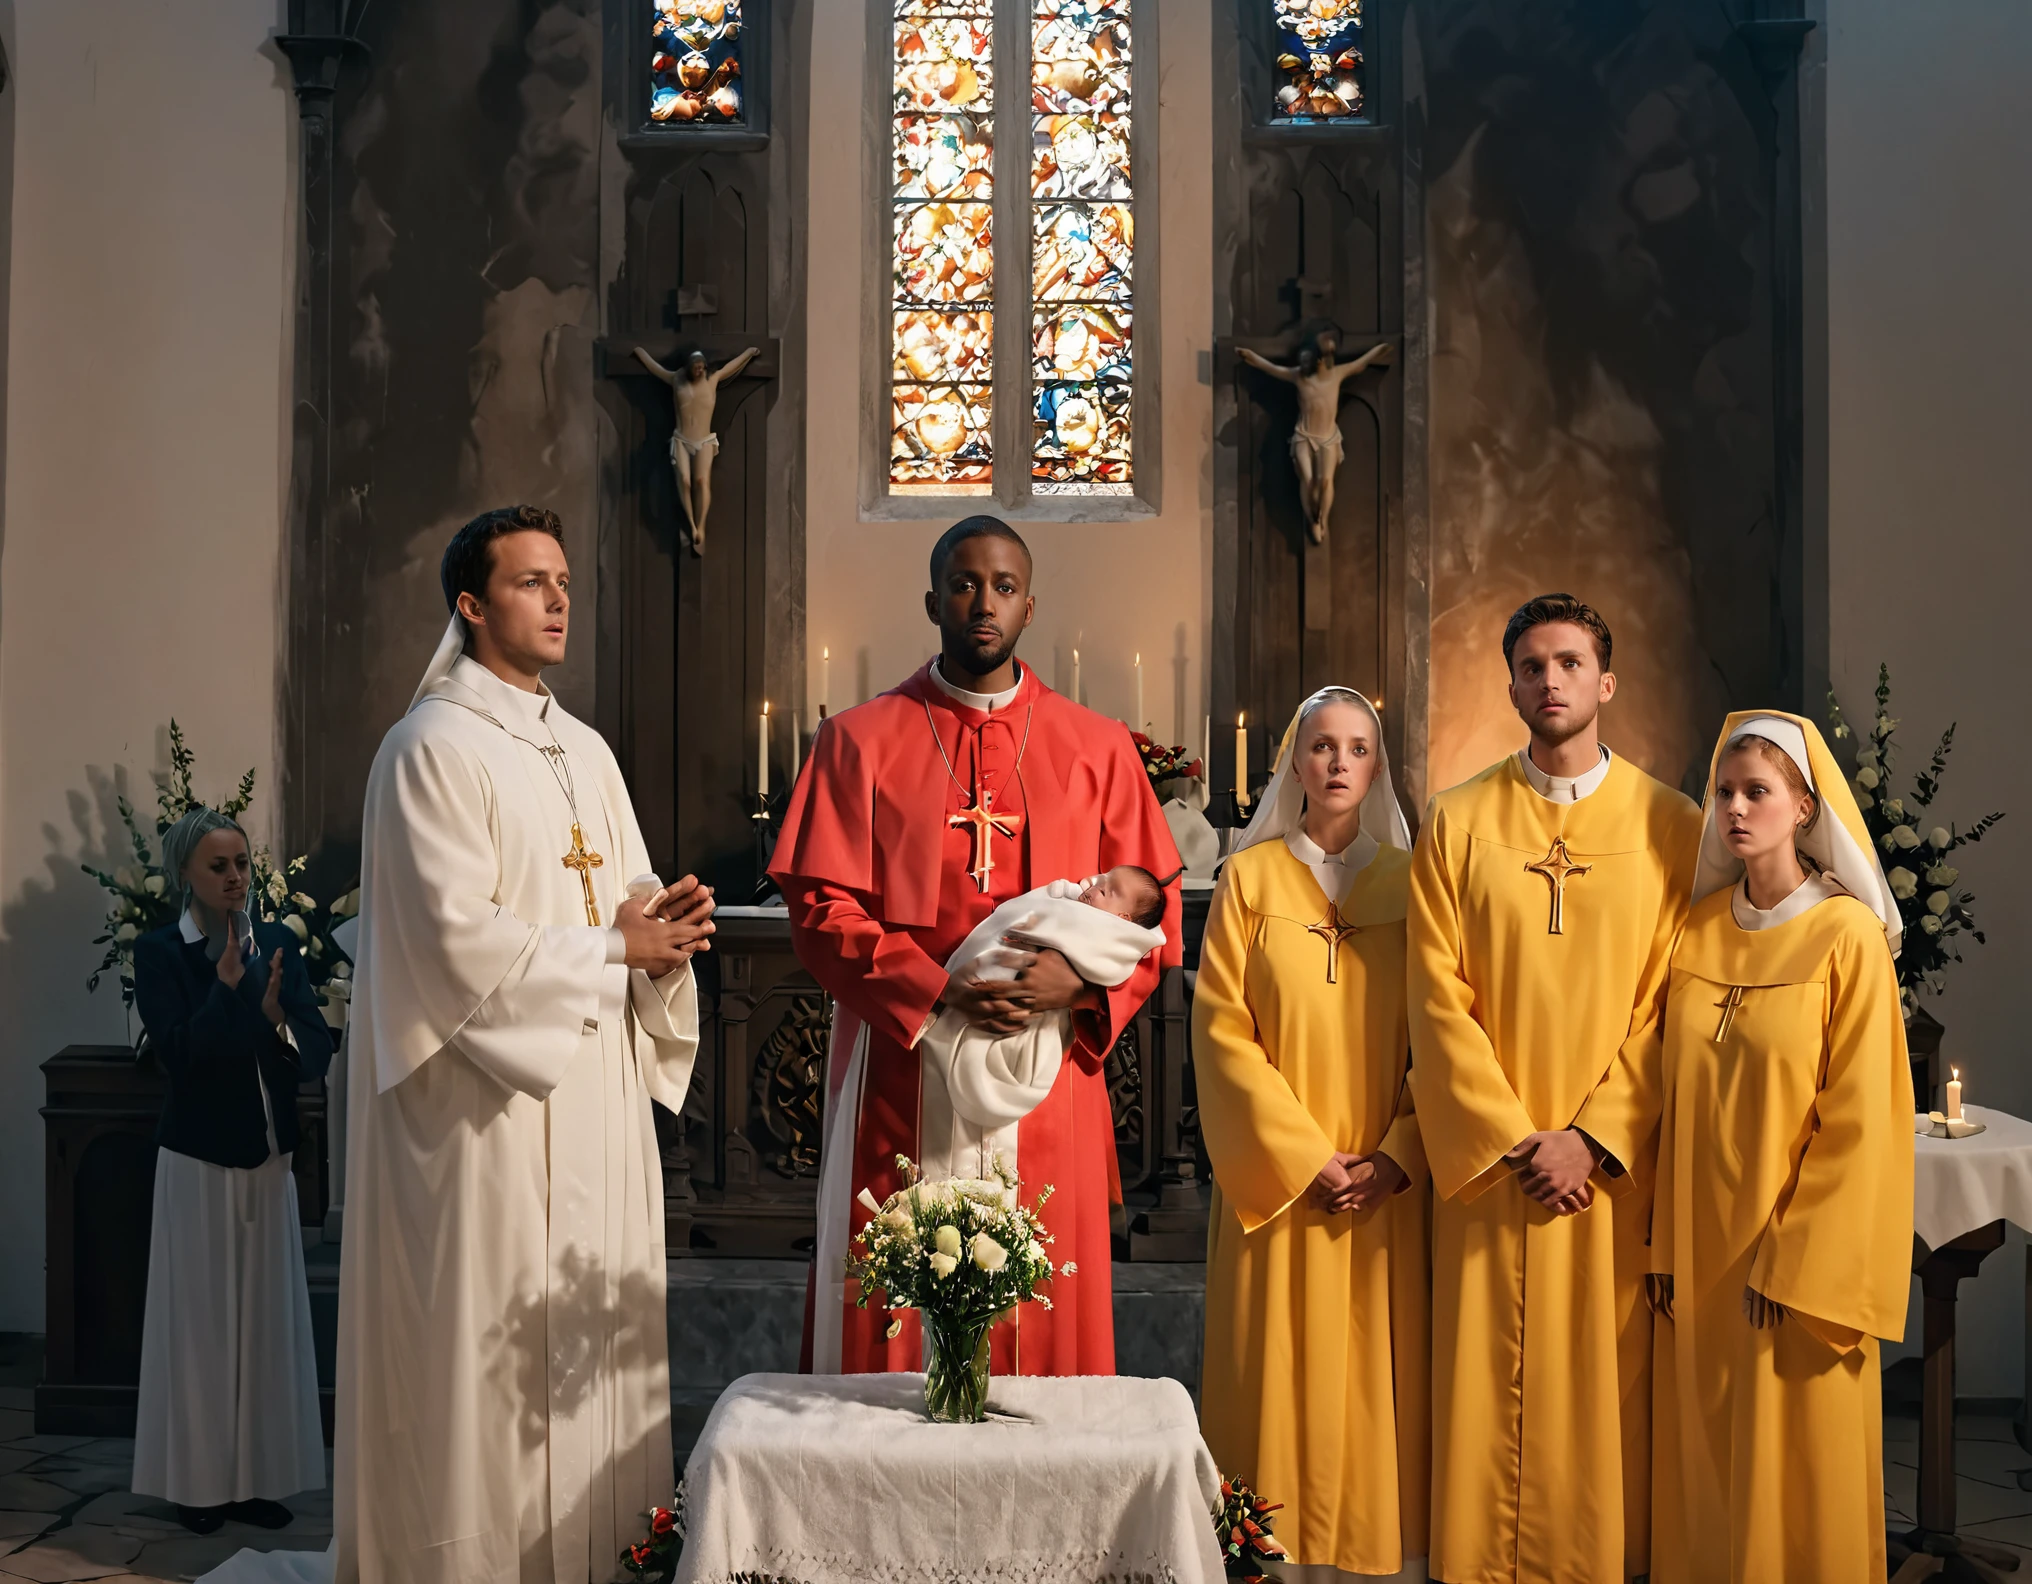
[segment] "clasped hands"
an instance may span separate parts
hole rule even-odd
[[[1589,1179],[1602,1157],[1596,1145],[1576,1128],[1531,1133],[1502,1158],[1517,1173],[1524,1193],[1562,1217],[1579,1213],[1592,1205],[1594,1191]]]
[[[968,1023],[996,1036],[1018,1033],[1037,1015],[1064,1010],[1098,1010],[1102,1004],[1100,992],[1082,978],[1061,953],[1020,934],[1010,934],[1002,942],[1022,954],[1010,960],[1016,971],[1014,979],[985,979],[969,966],[952,972],[938,1005],[957,1010]]]
[[[1325,1214],[1360,1213],[1394,1194],[1407,1180],[1405,1173],[1391,1157],[1379,1151],[1366,1155],[1335,1151],[1305,1194],[1310,1207]]]
[[[657,979],[687,964],[695,952],[710,951],[710,936],[716,931],[711,916],[715,906],[712,889],[689,875],[646,898],[626,898],[618,907],[614,924],[624,937],[626,966]]]

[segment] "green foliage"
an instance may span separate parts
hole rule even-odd
[[[1986,939],[1975,923],[1974,894],[1958,886],[1960,869],[1947,861],[1950,852],[1981,840],[2005,815],[1992,811],[1964,829],[1951,822],[1922,829],[1922,816],[1939,796],[1957,726],[1950,722],[1906,796],[1894,795],[1891,782],[1897,752],[1896,733],[1901,722],[1890,714],[1891,690],[1888,665],[1883,664],[1875,690],[1875,715],[1867,734],[1860,737],[1848,723],[1832,690],[1828,698],[1828,718],[1834,739],[1855,742],[1854,792],[1868,833],[1874,843],[1899,906],[1904,935],[1896,973],[1908,1011],[1916,1006],[1919,993],[1941,994],[1946,964],[1963,960],[1955,944],[1964,934],[1981,945]]]

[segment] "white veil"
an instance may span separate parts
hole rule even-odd
[[[1361,831],[1382,846],[1392,846],[1409,851],[1413,845],[1408,823],[1394,792],[1380,718],[1368,698],[1355,689],[1328,685],[1300,703],[1280,743],[1271,777],[1246,828],[1233,844],[1235,853],[1271,839],[1282,839],[1300,827],[1304,806],[1304,790],[1293,769],[1293,744],[1298,729],[1307,714],[1330,699],[1358,704],[1369,716],[1375,733],[1376,773],[1361,806]]]

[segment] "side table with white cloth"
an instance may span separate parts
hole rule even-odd
[[[1211,1523],[1220,1483],[1187,1391],[1171,1379],[999,1377],[992,1384],[986,1422],[936,1425],[926,1418],[921,1374],[821,1376],[754,1374],[735,1381],[715,1404],[686,1469],[686,1541],[675,1584],[730,1584],[757,1578],[812,1584],[1216,1584],[1224,1574]]]
[[[2004,1113],[1971,1106],[1964,1112],[1968,1120],[1984,1124],[1984,1132],[1956,1140],[1921,1135],[1915,1139],[1914,1272],[1921,1278],[1923,1297],[1923,1361],[1917,1530],[1891,1537],[1898,1548],[1941,1556],[1946,1563],[1943,1580],[1989,1580],[2018,1567],[2017,1553],[1956,1535],[1954,1430],[1956,1298],[1959,1282],[1976,1274],[1983,1260],[2004,1242],[2006,1221],[2032,1230],[2032,1123]],[[2028,1254],[2027,1297],[2032,1305],[2032,1254]],[[2032,1389],[2032,1343],[2028,1343],[2028,1389]]]

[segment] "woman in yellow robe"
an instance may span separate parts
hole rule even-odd
[[[1894,967],[1900,915],[1844,778],[1812,723],[1770,711],[1730,716],[1712,765],[1692,913],[1672,960],[1663,1052],[1665,1093],[1649,1285],[1657,1326],[1653,1584],[1857,1584],[1886,1577],[1878,1339],[1902,1336],[1909,1285],[1913,1190],[1912,1091]]]
[[[1201,1125],[1213,1167],[1202,1388],[1202,1430],[1219,1467],[1284,1507],[1276,1531],[1292,1562],[1278,1571],[1294,1579],[1395,1574],[1425,1553],[1428,1488],[1428,1200],[1423,1152],[1404,1080],[1409,1046],[1404,994],[1409,832],[1390,785],[1379,722],[1366,698],[1333,687],[1309,698],[1296,715],[1255,818],[1227,865],[1212,904],[1195,991],[1193,1050]]]

